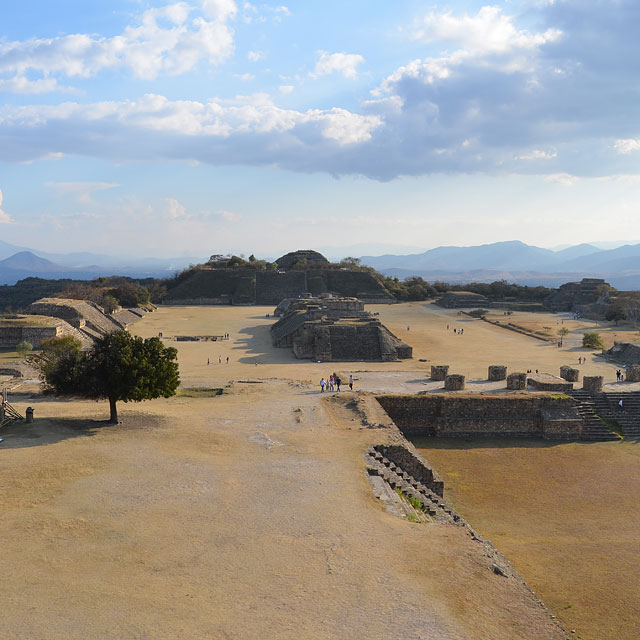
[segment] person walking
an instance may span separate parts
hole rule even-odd
[[[624,411],[623,402],[623,401],[621,398],[618,403],[619,411]]]
[[[349,379],[349,387],[352,392],[353,389],[353,378],[352,374],[350,374]]]
[[[339,376],[336,376],[335,381],[337,392],[340,392],[341,380]]]
[[[322,377],[320,383],[321,389],[321,393],[324,393],[325,391],[326,382],[324,378],[325,377]]]
[[[221,364],[222,360],[222,358],[220,354],[219,356],[219,360],[218,358],[219,364]]]

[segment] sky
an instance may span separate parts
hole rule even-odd
[[[471,245],[516,239],[545,248],[589,242],[640,243],[640,40],[635,32],[640,21],[638,0],[513,0],[494,3],[367,0],[292,0],[285,4],[223,0],[108,0],[25,0],[0,9],[0,240],[56,252],[86,251],[143,256],[207,255],[227,252],[272,256],[296,249],[373,243],[388,248]]]

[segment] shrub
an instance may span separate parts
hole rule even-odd
[[[599,333],[584,333],[583,338],[582,346],[588,348],[604,348],[604,343]]]

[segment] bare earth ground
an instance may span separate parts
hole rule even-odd
[[[441,473],[445,482],[445,495],[482,535],[491,540],[511,561],[549,608],[558,615],[567,629],[576,629],[583,640],[632,639],[640,638],[640,603],[638,599],[640,568],[640,539],[638,535],[638,492],[640,488],[640,448],[637,442],[607,443],[570,443],[553,445],[542,441],[522,441],[495,439],[469,441],[446,439],[422,439],[414,443]]]
[[[373,497],[364,474],[363,449],[383,437],[375,430],[361,428],[348,411],[334,408],[316,391],[319,378],[339,368],[345,377],[352,371],[344,365],[295,361],[288,350],[271,348],[268,330],[272,308],[248,307],[163,308],[131,328],[140,335],[231,334],[231,341],[200,343],[166,342],[177,347],[184,386],[228,387],[223,396],[201,399],[181,397],[121,407],[123,424],[111,428],[92,421],[108,414],[106,403],[53,401],[37,397],[10,397],[17,409],[35,406],[36,424],[11,427],[0,446],[1,574],[1,638],[408,638],[531,639],[564,637],[528,592],[515,581],[493,574],[480,546],[461,527],[412,523],[387,515]],[[414,360],[400,363],[355,363],[356,387],[392,391],[426,389],[425,376],[431,363],[449,363],[454,371],[483,380],[488,364],[507,364],[511,370],[539,369],[555,373],[560,365],[577,362],[578,353],[589,359],[582,373],[602,373],[615,380],[614,366],[567,342],[562,349],[424,304],[372,307],[391,328],[414,346]],[[612,548],[638,530],[639,516],[632,510],[616,520],[616,539],[577,549],[591,560],[580,574],[584,582],[614,592],[623,588],[619,575],[609,570]],[[605,478],[631,446],[565,445],[579,451],[611,450],[598,467],[601,482],[588,484],[588,496],[612,496]],[[517,558],[518,543],[507,548],[491,537],[530,581],[549,575],[545,549],[530,564]],[[636,457],[615,480],[627,483],[629,496],[639,491]],[[564,616],[566,602],[578,603],[573,582],[567,581],[566,592],[553,597],[554,613]],[[609,620],[611,613],[592,590],[593,618]],[[584,501],[563,501],[569,523]],[[583,534],[607,527],[597,518],[585,523]],[[557,463],[572,477],[573,457],[563,456]],[[466,328],[463,337],[446,330],[447,322]],[[582,617],[574,624],[583,635],[589,619]],[[630,598],[637,594],[637,585],[629,585]]]

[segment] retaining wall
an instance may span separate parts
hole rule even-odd
[[[546,395],[510,395],[472,397],[431,394],[417,396],[397,395],[383,395],[376,398],[404,435],[409,437],[422,436],[460,437],[467,436],[498,436],[541,437],[545,439],[578,439],[582,432],[583,424],[576,408],[576,402],[571,398],[559,398]]]

